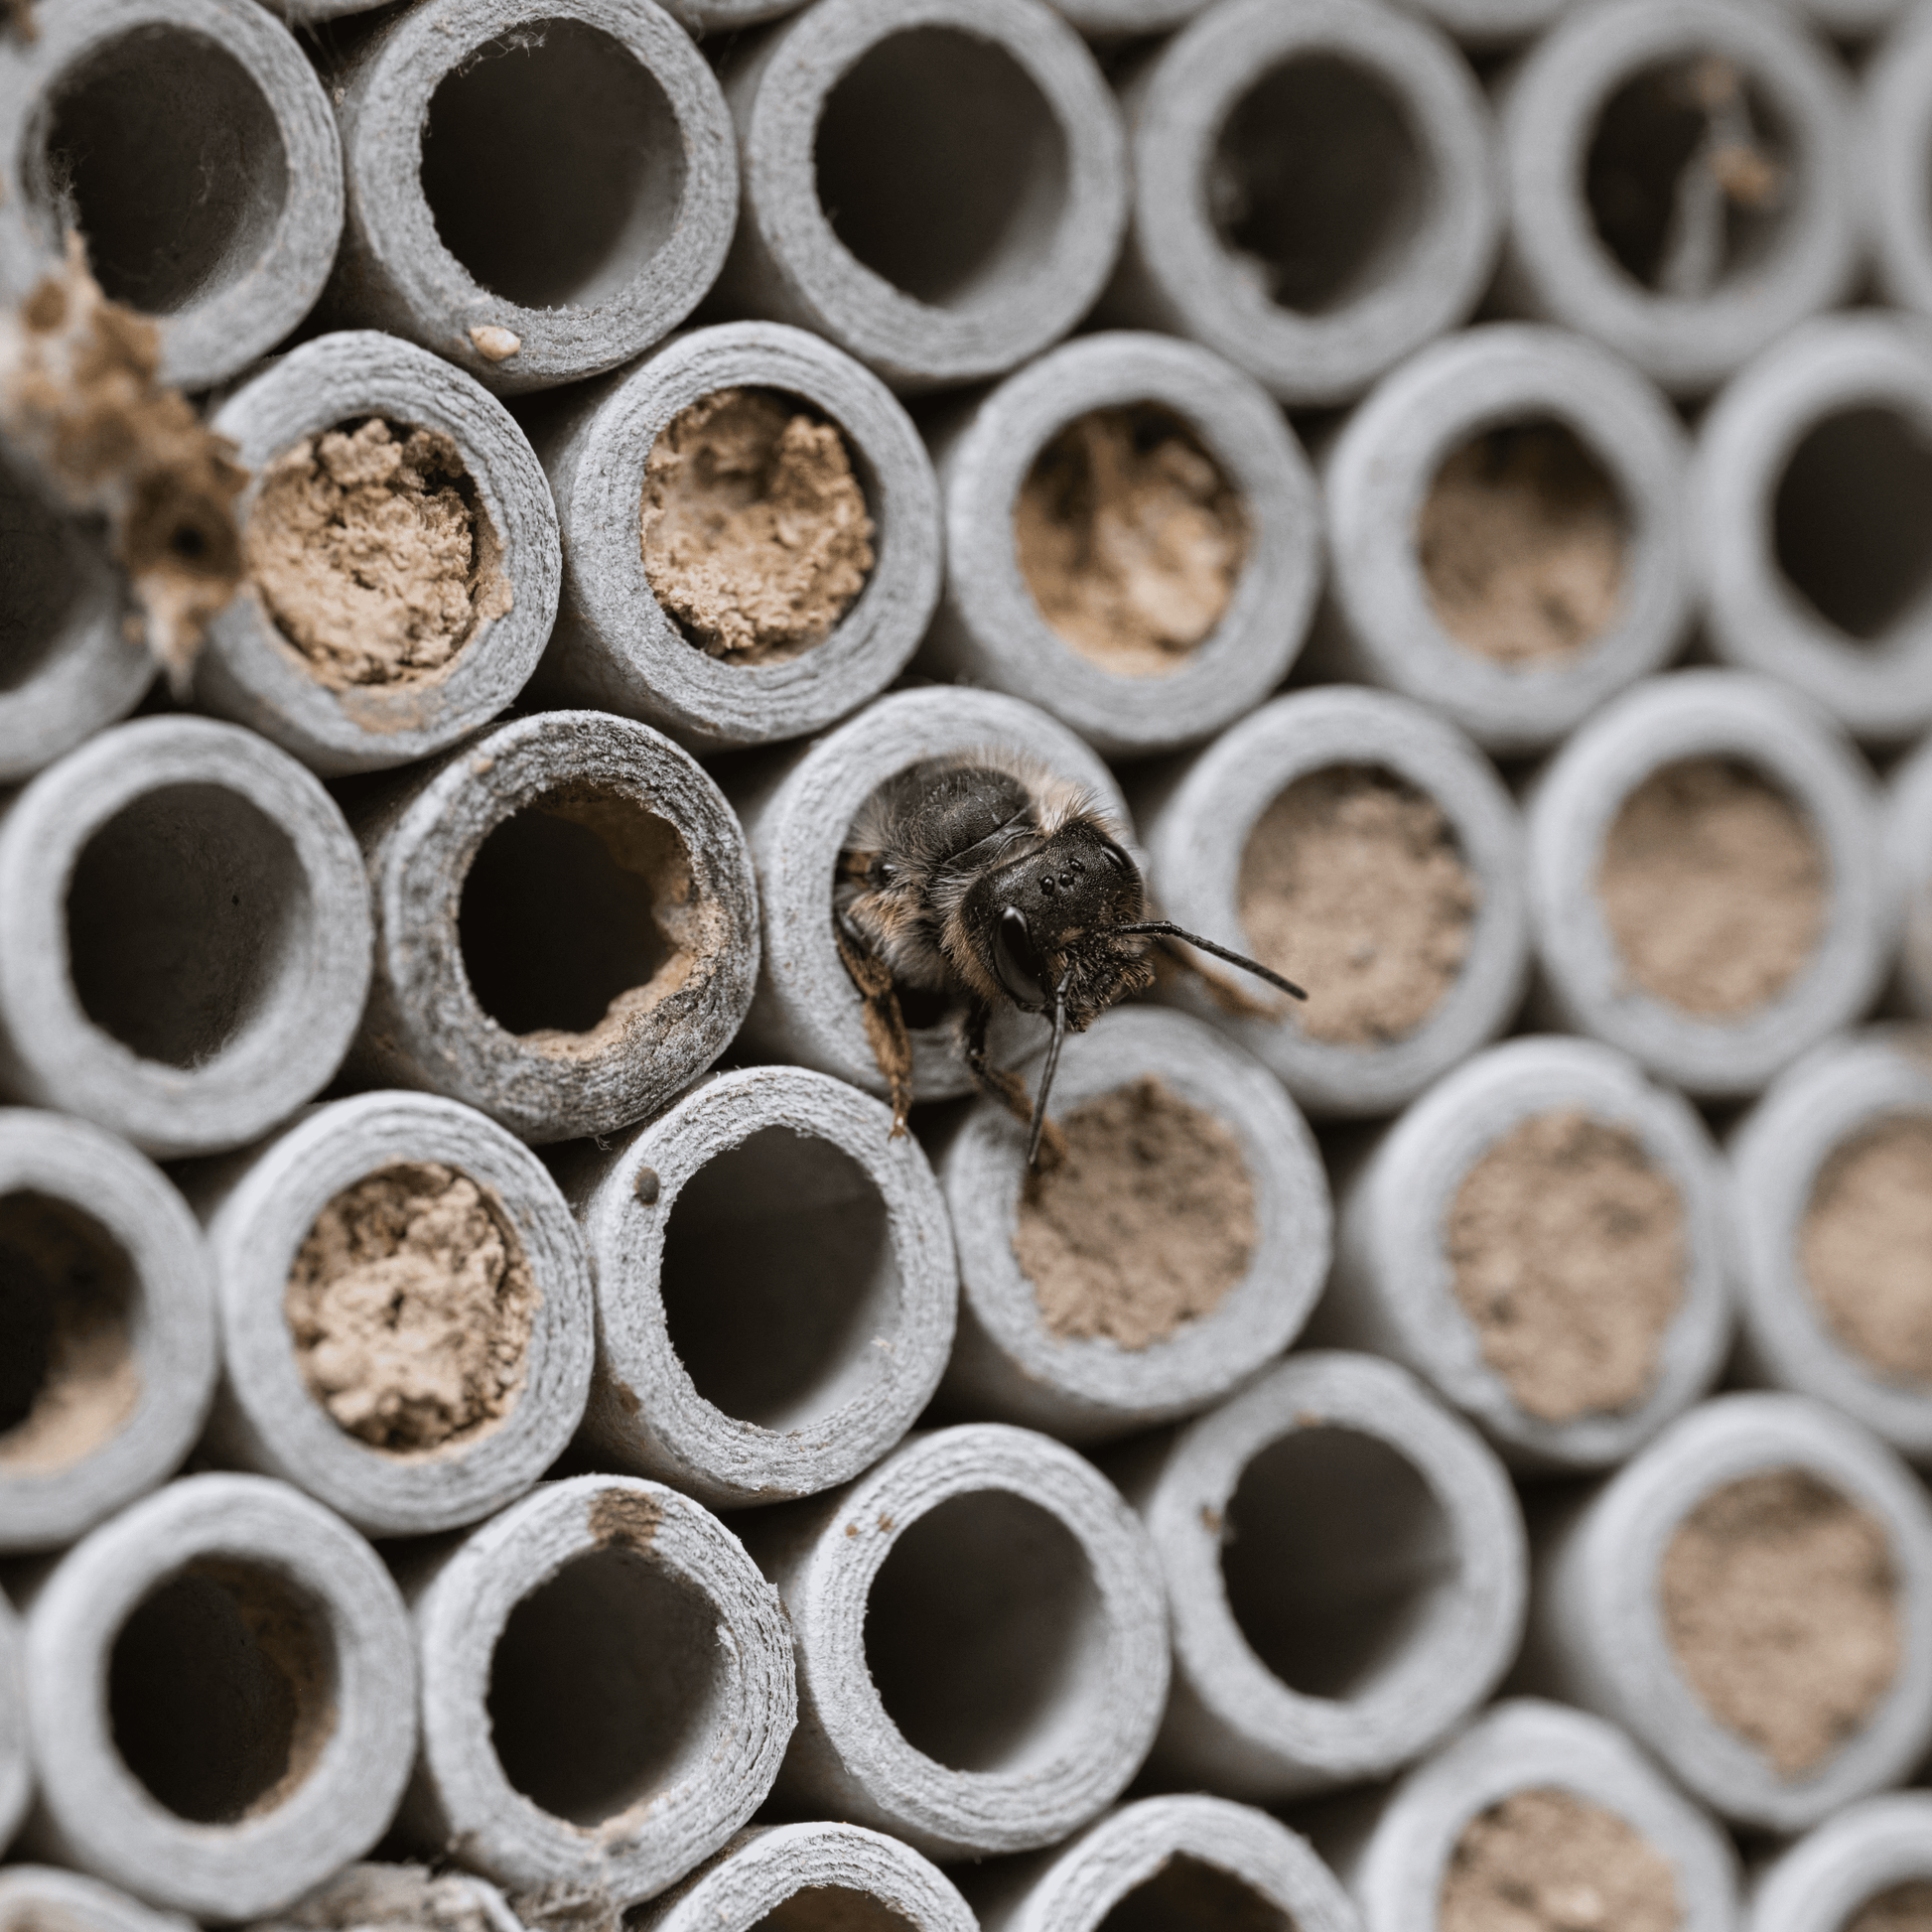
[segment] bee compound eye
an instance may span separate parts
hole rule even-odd
[[[993,950],[995,971],[1002,985],[1013,1000],[1022,1007],[1043,1007],[1046,1003],[1039,964],[1025,914],[1015,907],[1007,906],[1002,910],[994,935]]]

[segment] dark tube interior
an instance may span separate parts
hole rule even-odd
[[[1191,1857],[1177,1854],[1168,1860],[1154,1875],[1121,1898],[1102,1921],[1096,1932],[1298,1932],[1292,1918],[1230,1873]]]
[[[919,1932],[915,1924],[871,1894],[839,1886],[814,1886],[801,1889],[757,1921],[751,1932]]]

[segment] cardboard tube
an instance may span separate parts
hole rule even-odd
[[[351,41],[331,75],[349,189],[348,213],[329,302],[341,320],[397,333],[452,361],[498,394],[533,390],[598,374],[630,359],[678,326],[712,286],[730,245],[738,188],[729,114],[711,69],[680,26],[651,0],[437,0],[387,17]]]
[[[1919,606],[1925,588],[1918,513],[1932,496],[1922,446],[1932,431],[1932,328],[1916,318],[1867,312],[1819,318],[1781,340],[1727,385],[1702,421],[1693,475],[1698,558],[1713,642],[1725,662],[1780,679],[1828,711],[1862,740],[1886,744],[1918,736],[1932,723],[1932,621]]]
[[[723,73],[738,131],[744,208],[720,294],[738,307],[822,334],[902,390],[949,386],[1004,373],[1065,335],[1092,306],[1113,264],[1127,208],[1126,155],[1117,113],[1097,65],[1071,28],[1037,0],[822,0],[729,56]]]
[[[814,1823],[758,1827],[737,1836],[719,1857],[666,1896],[643,1908],[630,1922],[641,1932],[761,1932],[780,1925],[794,1932],[864,1932],[873,1927],[911,1932],[978,1932],[978,1922],[950,1878],[899,1840],[850,1824]]]
[[[1374,1800],[1350,1833],[1338,1864],[1361,1908],[1365,1932],[1436,1932],[1445,1879],[1464,1831],[1483,1813],[1522,1792],[1555,1790],[1611,1814],[1633,1830],[1669,1866],[1681,1932],[1730,1932],[1737,1922],[1737,1857],[1725,1835],[1702,1809],[1685,1798],[1620,1729],[1598,1718],[1538,1699],[1516,1698],[1494,1705],[1470,1726]]]
[[[355,815],[375,902],[376,948],[369,1004],[350,1064],[363,1081],[439,1092],[477,1107],[534,1144],[609,1132],[652,1113],[708,1066],[729,1043],[750,1001],[759,963],[757,889],[743,835],[720,790],[690,755],[648,727],[597,712],[555,710],[504,722],[363,800]]]
[[[503,1128],[459,1102],[424,1094],[376,1091],[312,1109],[282,1133],[205,1178],[196,1199],[207,1223],[220,1311],[224,1369],[214,1433],[225,1460],[288,1480],[324,1501],[370,1537],[412,1536],[447,1530],[490,1514],[534,1484],[575,1434],[590,1385],[594,1316],[589,1260],[563,1197],[541,1163]],[[391,1169],[433,1163],[479,1188],[511,1265],[522,1264],[534,1303],[511,1390],[498,1413],[430,1448],[380,1446],[339,1422],[306,1374],[287,1304],[292,1273],[319,1217],[340,1194]],[[466,1304],[455,1319],[480,1324],[487,1315]]]
[[[1919,8],[1899,8],[1896,21],[1864,69],[1859,109],[1861,190],[1880,296],[1887,302],[1922,315],[1932,315],[1932,210],[1923,185],[1932,163],[1932,23]]]
[[[28,1748],[21,1627],[10,1603],[0,1594],[0,1849],[7,1847],[27,1810],[32,1792],[33,1775]]]
[[[1190,976],[1176,978],[1169,997],[1211,1023],[1271,1068],[1311,1116],[1371,1116],[1390,1113],[1508,1025],[1520,1002],[1528,964],[1520,821],[1493,767],[1454,727],[1404,697],[1345,685],[1290,693],[1257,709],[1189,759],[1155,771],[1134,794],[1149,853],[1149,884],[1165,915],[1223,944],[1244,948],[1237,881],[1246,844],[1271,804],[1294,780],[1336,767],[1361,766],[1389,774],[1427,796],[1442,811],[1479,895],[1459,975],[1414,1031],[1386,1044],[1359,1046],[1310,1037],[1293,1017],[1261,1019],[1230,1013]],[[1239,975],[1212,968],[1231,984]]]
[[[34,39],[15,36],[0,67],[0,124],[21,131],[0,158],[0,299],[12,307],[61,262],[69,230],[84,236],[92,271],[107,296],[152,320],[160,334],[161,381],[185,389],[202,389],[238,371],[288,334],[312,308],[329,273],[344,219],[342,155],[326,95],[296,39],[268,11],[245,0],[63,0],[38,19]]]
[[[944,599],[921,660],[937,674],[992,686],[1040,705],[1109,757],[1137,757],[1199,741],[1240,717],[1282,681],[1301,646],[1318,584],[1320,511],[1313,480],[1295,435],[1268,394],[1245,374],[1202,347],[1148,333],[1103,331],[1062,345],[1010,377],[939,433],[934,446],[945,497],[947,573]],[[1125,674],[1078,652],[1048,623],[1022,572],[1016,548],[1016,514],[1023,485],[1042,452],[1065,428],[1092,410],[1159,409],[1194,438],[1237,496],[1246,527],[1244,552],[1224,610],[1200,643],[1162,675]]]
[[[1910,1014],[1932,1020],[1932,744],[1903,759],[1890,775],[1884,807],[1884,841],[1887,881],[1895,918],[1902,929],[1896,979],[1903,1004]]]
[[[211,1263],[191,1212],[164,1174],[125,1143],[86,1122],[39,1110],[0,1108],[0,1249],[7,1253],[12,1368],[7,1433],[0,1436],[0,1551],[48,1550],[65,1546],[171,1475],[199,1438],[212,1397],[218,1363]],[[21,1387],[20,1367],[41,1356],[33,1389]]]
[[[794,1723],[794,1675],[780,1603],[730,1531],[696,1503],[659,1483],[596,1474],[541,1485],[428,1564],[411,1590],[423,1678],[423,1741],[401,1824],[428,1850],[449,1850],[469,1867],[520,1892],[564,1885],[623,1909],[662,1890],[722,1847],[766,1797]]]
[[[1849,1805],[1814,1828],[1766,1865],[1756,1877],[1744,1923],[1747,1932],[1841,1932],[1869,1901],[1895,1886],[1932,1883],[1932,1794],[1917,1791],[1889,1793]]]
[[[1223,1397],[1290,1344],[1312,1307],[1328,1270],[1331,1214],[1321,1159],[1305,1121],[1268,1070],[1193,1018],[1149,1007],[1115,1009],[1065,1044],[1051,1099],[1054,1118],[1152,1075],[1182,1103],[1205,1112],[1236,1137],[1253,1196],[1256,1242],[1245,1272],[1211,1311],[1133,1350],[1106,1335],[1068,1336],[1048,1328],[1035,1285],[1023,1273],[1014,1248],[1025,1176],[1026,1133],[998,1103],[981,1100],[946,1148],[940,1167],[961,1257],[961,1328],[942,1391],[947,1412],[1019,1423],[1081,1445],[1097,1443],[1200,1411]]]
[[[1390,1356],[1416,1371],[1446,1400],[1475,1423],[1513,1465],[1536,1471],[1593,1469],[1623,1460],[1705,1392],[1720,1374],[1732,1337],[1732,1314],[1726,1271],[1727,1208],[1722,1163],[1701,1118],[1682,1096],[1649,1080],[1629,1058],[1592,1041],[1544,1035],[1511,1039],[1476,1054],[1418,1099],[1380,1139],[1343,1193],[1334,1287],[1319,1315],[1322,1337]],[[1575,1110],[1637,1138],[1647,1162],[1670,1181],[1682,1210],[1684,1265],[1680,1301],[1656,1341],[1653,1371],[1642,1394],[1625,1408],[1549,1421],[1521,1407],[1505,1378],[1484,1359],[1481,1333],[1455,1298],[1447,1217],[1471,1168],[1519,1125],[1538,1116]]]
[[[1875,995],[1886,968],[1892,916],[1880,869],[1876,794],[1868,772],[1839,728],[1805,698],[1766,679],[1734,671],[1691,670],[1643,681],[1599,711],[1575,734],[1542,771],[1526,802],[1529,895],[1540,962],[1552,1009],[1562,1024],[1626,1051],[1653,1073],[1700,1097],[1745,1097],[1823,1036],[1858,1018]],[[1769,1001],[1735,1015],[1701,1015],[1676,1006],[1633,984],[1604,918],[1596,886],[1608,832],[1628,795],[1662,767],[1696,759],[1744,764],[1786,796],[1815,837],[1825,864],[1827,901],[1810,961]]]
[[[1291,1927],[1297,1932],[1360,1932],[1360,1920],[1340,1884],[1304,1839],[1264,1812],[1204,1794],[1148,1798],[1119,1807],[1051,1853],[980,1867],[967,1880],[985,1932],[1101,1932],[1117,1909],[1135,1915],[1122,1922],[1178,1925],[1244,1924]]]
[[[1468,316],[1489,279],[1502,219],[1492,118],[1466,64],[1438,29],[1383,4],[1314,0],[1285,10],[1270,0],[1233,0],[1205,11],[1132,75],[1123,89],[1134,167],[1133,218],[1120,270],[1106,300],[1108,317],[1188,336],[1245,369],[1285,403],[1322,406],[1350,399],[1401,358]],[[1335,187],[1313,188],[1308,171],[1334,169]]]
[[[157,1911],[116,1889],[84,1874],[50,1865],[10,1864],[0,1868],[0,1925],[23,1932],[37,1925],[55,1924],[80,1932],[189,1932],[194,1922],[173,1912]]]
[[[1153,1737],[1167,1681],[1166,1628],[1157,1570],[1144,1533],[1114,1488],[1083,1458],[1047,1438],[994,1424],[916,1434],[847,1489],[746,1522],[747,1542],[781,1593],[798,1654],[800,1719],[777,1789],[782,1804],[889,1831],[939,1862],[1037,1848],[1059,1840],[1107,1807],[1135,1774]]]
[[[1511,214],[1504,284],[1519,311],[1592,337],[1630,361],[1674,395],[1703,395],[1805,318],[1844,299],[1858,261],[1849,89],[1830,52],[1781,8],[1767,9],[1733,0],[1632,0],[1628,5],[1575,9],[1533,47],[1502,87],[1499,109]],[[1746,176],[1735,202],[1717,175],[1694,158],[1680,162],[1675,177],[1642,185],[1656,204],[1659,234],[1676,207],[1677,257],[1660,240],[1658,276],[1675,275],[1676,287],[1639,279],[1606,245],[1587,190],[1587,171],[1602,147],[1602,113],[1626,86],[1657,70],[1718,61],[1759,104],[1748,138],[1760,139],[1768,115],[1786,149],[1768,158],[1779,173],[1762,192]],[[1662,134],[1632,132],[1631,150],[1666,165],[1680,151]],[[1733,235],[1734,207],[1755,218],[1758,231],[1742,246]],[[1713,120],[1712,139],[1738,141]],[[1703,240],[1695,259],[1685,243]]]
[[[306,1102],[336,1071],[354,1029],[367,983],[369,932],[365,878],[341,810],[312,773],[251,732],[192,716],[151,716],[96,735],[11,796],[0,822],[0,1083],[17,1098],[92,1119],[161,1158],[211,1152],[244,1144]]]
[[[199,702],[271,738],[315,769],[329,775],[385,768],[429,757],[489,720],[515,698],[535,667],[554,619],[561,566],[556,516],[542,473],[516,420],[485,390],[440,357],[379,333],[353,330],[305,342],[224,400],[210,427],[233,440],[254,479],[238,509],[244,524],[260,503],[264,471],[297,446],[335,429],[356,430],[375,417],[403,431],[428,429],[453,443],[473,491],[479,598],[508,596],[501,615],[480,617],[449,665],[420,679],[330,688],[286,637],[252,580],[214,620],[194,675]]]
[[[285,1485],[252,1475],[208,1474],[186,1478],[135,1504],[79,1542],[40,1585],[27,1603],[27,1709],[40,1796],[29,1846],[125,1888],[150,1903],[212,1919],[241,1919],[279,1909],[366,1851],[384,1831],[404,1786],[415,1737],[416,1678],[404,1605],[388,1573],[366,1544],[329,1511]]]
[[[828,725],[873,697],[898,674],[920,640],[937,598],[941,563],[937,489],[922,443],[903,407],[872,372],[820,338],[780,324],[724,324],[683,335],[639,365],[591,391],[541,439],[564,530],[567,595],[539,679],[546,694],[644,720],[701,753],[795,738]],[[658,438],[681,412],[719,391],[740,387],[766,390],[823,415],[843,436],[875,526],[875,563],[858,598],[823,640],[797,655],[760,663],[738,663],[709,656],[656,601],[641,555],[640,520],[647,462]]]
[[[1932,1508],[1913,1473],[1872,1435],[1814,1401],[1785,1394],[1733,1394],[1705,1403],[1676,1422],[1606,1482],[1539,1524],[1530,1639],[1523,1681],[1616,1721],[1656,1756],[1682,1787],[1731,1821],[1784,1833],[1806,1830],[1844,1805],[1907,1776],[1932,1740]],[[1896,1581],[1900,1661],[1897,1674],[1871,1717],[1823,1763],[1787,1780],[1759,1751],[1709,1714],[1687,1685],[1668,1642],[1658,1587],[1658,1569],[1681,1522],[1713,1491],[1751,1475],[1788,1468],[1807,1472],[1882,1524]]]
[[[1410,0],[1410,5],[1464,47],[1479,53],[1491,53],[1523,43],[1547,31],[1561,17],[1568,0]]]
[[[1666,664],[1680,646],[1690,614],[1690,562],[1684,535],[1687,439],[1672,407],[1645,378],[1597,345],[1556,329],[1492,324],[1442,339],[1387,375],[1345,422],[1322,467],[1332,578],[1322,644],[1345,675],[1395,690],[1433,707],[1492,753],[1520,754],[1552,747],[1619,689]],[[1613,488],[1622,525],[1617,605],[1606,628],[1569,652],[1522,661],[1491,659],[1448,630],[1422,566],[1417,523],[1445,463],[1487,432],[1524,426],[1567,431]]]
[[[1296,1354],[1216,1410],[1112,1464],[1148,1526],[1168,1587],[1175,1672],[1153,1766],[1168,1781],[1210,1780],[1223,1795],[1271,1801],[1385,1776],[1431,1748],[1488,1698],[1516,1652],[1526,1590],[1521,1512],[1504,1469],[1478,1436],[1396,1365],[1368,1355],[1316,1350]]]
[[[748,1506],[804,1496],[851,1479],[896,1445],[926,1406],[944,1368],[954,1329],[957,1278],[943,1197],[916,1140],[893,1136],[890,1108],[842,1083],[801,1068],[741,1068],[707,1080],[609,1154],[587,1155],[569,1178],[598,1281],[598,1374],[586,1427],[601,1464],[668,1480],[714,1507]]]

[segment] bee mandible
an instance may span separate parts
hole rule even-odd
[[[1175,941],[1229,962],[1300,1001],[1306,992],[1265,965],[1165,920],[1148,918],[1144,880],[1108,818],[1085,792],[1022,759],[993,749],[927,761],[890,779],[860,811],[839,862],[834,897],[836,942],[845,968],[863,997],[867,1037],[892,1094],[896,1133],[902,1132],[911,1097],[912,1052],[898,988],[923,990],[963,1006],[960,1046],[973,1082],[1031,1128],[1026,1164],[1036,1164],[1064,1035],[1085,1031],[1102,1012],[1155,982],[1150,952],[1159,944],[1182,965],[1192,965]],[[1050,1018],[1051,1037],[1035,1101],[1016,1074],[990,1064],[986,1038],[993,1014],[1002,1004]]]

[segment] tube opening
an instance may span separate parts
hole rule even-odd
[[[756,1922],[749,1932],[918,1932],[913,1922],[871,1894],[841,1886],[813,1886],[800,1889]]]
[[[1117,675],[1162,677],[1183,668],[1220,623],[1248,555],[1250,532],[1245,502],[1190,426],[1162,405],[1141,403],[1090,410],[1059,431],[1035,458],[1016,504],[1015,535],[1019,569],[1045,623],[1078,655]]]
[[[1152,1876],[1122,1896],[1102,1920],[1096,1932],[1195,1932],[1206,1926],[1217,1932],[1298,1932],[1292,1917],[1233,1875],[1190,1855],[1173,1854]]]
[[[679,1188],[665,1230],[659,1287],[670,1343],[701,1397],[728,1416],[778,1432],[795,1432],[834,1414],[879,1379],[897,1329],[901,1287],[886,1202],[864,1168],[829,1141],[772,1125],[711,1160]]]
[[[199,1824],[231,1824],[275,1810],[307,1779],[337,1726],[337,1659],[333,1634],[321,1604],[290,1579],[261,1565],[223,1556],[196,1559],[150,1591],[124,1623],[114,1643],[108,1670],[108,1712],[114,1742],[124,1762],[158,1802],[180,1817]]]
[[[615,38],[578,21],[539,17],[470,50],[434,89],[423,128],[420,187],[443,244],[481,288],[530,309],[594,307],[619,295],[639,277],[678,227],[687,176],[684,135],[670,102],[651,70]]]
[[[684,984],[699,961],[705,923],[686,842],[674,826],[621,792],[579,784],[544,794],[497,825],[481,846],[463,884],[459,916],[461,953],[472,990],[483,1010],[502,1028],[538,1050],[593,1056],[618,1042],[631,1019],[650,1011]]]
[[[1603,105],[1585,156],[1583,194],[1596,236],[1612,260],[1640,287],[1667,297],[1698,300],[1744,279],[1780,241],[1793,196],[1791,139],[1780,114],[1734,63],[1716,54],[1642,68],[1612,92]]]
[[[698,1771],[716,1748],[716,1713],[728,1687],[715,1610],[696,1590],[658,1566],[621,1524],[604,1545],[574,1559],[516,1603],[494,1648],[486,1703],[494,1746],[506,1780],[540,1809],[589,1830],[641,1805]],[[605,1503],[640,1500],[614,1493]]]
[[[515,1227],[492,1191],[441,1163],[413,1163],[386,1167],[337,1193],[318,1216],[295,1258],[284,1293],[284,1312],[305,1386],[341,1429],[379,1449],[404,1455],[466,1449],[505,1421],[526,1387],[529,1340],[541,1297]]]
[[[1265,1447],[1248,1462],[1225,1512],[1221,1565],[1231,1614],[1256,1656],[1278,1678],[1304,1696],[1346,1701],[1369,1697],[1383,1678],[1404,1663],[1455,1589],[1460,1568],[1448,1516],[1419,1469],[1381,1439],[1341,1425],[1300,1427]]]
[[[1297,1007],[1287,1021],[1317,1042],[1368,1050],[1408,1036],[1429,1020],[1459,979],[1480,903],[1480,891],[1449,818],[1437,800],[1386,767],[1341,763],[1303,774],[1282,790],[1256,820],[1243,850],[1237,881],[1238,911],[1254,957],[1311,989],[1306,1008]]]
[[[6,559],[0,574],[0,696],[20,690],[44,670],[81,599],[88,576],[69,522],[0,464],[0,555]]]
[[[1111,1692],[1101,1679],[1106,1650],[1099,1595],[1085,1552],[1065,1526],[1042,1507],[1009,1491],[988,1489],[950,1497],[906,1526],[871,1586],[864,1639],[870,1673],[889,1718],[908,1743],[946,1768],[967,1772],[1018,1772],[1049,1763],[1087,1724]]]
[[[31,1190],[0,1193],[0,1476],[51,1471],[79,1461],[111,1441],[132,1415],[141,1394],[141,1379],[133,1346],[139,1288],[132,1261],[104,1227],[72,1202]]]
[[[931,26],[892,34],[872,46],[832,86],[825,97],[814,148],[818,201],[839,241],[859,262],[913,299],[934,308],[967,311],[995,305],[1053,260],[1070,189],[1067,141],[1051,105],[1027,70],[999,43],[956,28]]]
[[[1619,1814],[1559,1787],[1521,1787],[1468,1820],[1450,1852],[1441,1881],[1438,1932],[1488,1932],[1497,1926],[1600,1926],[1624,1932],[1676,1932],[1685,1919],[1672,1863]]]
[[[1621,495],[1601,464],[1568,425],[1545,418],[1495,427],[1469,439],[1448,457],[1435,475],[1417,522],[1417,559],[1435,618],[1454,640],[1481,656],[1504,664],[1532,666],[1572,658],[1613,626],[1619,615],[1628,531]]]
[[[1932,1879],[1918,1878],[1884,1888],[1866,1898],[1845,1922],[1843,1932],[1916,1932],[1917,1928],[1932,1923]]]
[[[76,229],[85,239],[89,267],[107,298],[150,315],[175,314],[207,300],[253,270],[268,250],[289,193],[288,162],[272,105],[242,65],[212,39],[178,27],[152,24],[122,33],[61,76],[27,141],[27,189],[38,212],[56,236]]]
[[[1815,424],[1799,442],[1779,479],[1772,507],[1772,542],[1777,565],[1787,583],[1827,623],[1861,641],[1873,642],[1923,620],[1932,597],[1932,552],[1923,537],[1932,520],[1932,436],[1916,417],[1896,407],[1872,405],[1842,411]]]
[[[1220,239],[1240,273],[1273,305],[1304,315],[1324,316],[1345,308],[1391,277],[1433,210],[1431,172],[1403,101],[1378,74],[1339,55],[1322,54],[1291,59],[1267,72],[1233,103],[1221,125],[1207,179],[1208,207]]]
[[[314,908],[300,860],[287,832],[246,797],[213,783],[165,785],[137,797],[94,833],[79,854],[69,886],[66,914],[71,984],[87,1019],[143,1058],[192,1071],[237,1044],[270,1005],[287,964],[309,944]]]
[[[1660,1001],[1692,1014],[1729,1018],[1779,998],[1804,973],[1826,928],[1830,882],[1826,854],[1808,817],[1773,778],[1738,760],[1713,757],[1675,761],[1655,769],[1623,799],[1604,837],[1594,888],[1605,925],[1630,981]]]

